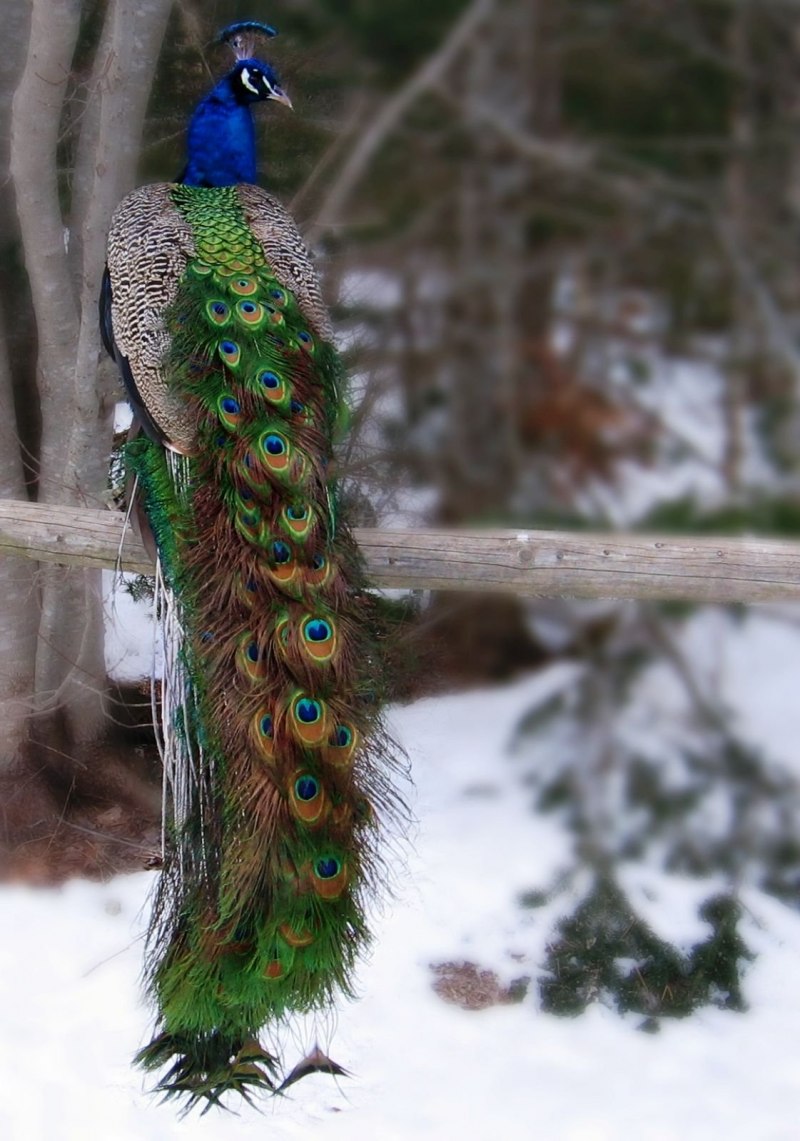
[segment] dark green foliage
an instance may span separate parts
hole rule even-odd
[[[656,508],[640,524],[642,531],[653,530],[675,533],[732,535],[750,534],[791,538],[800,536],[800,501],[796,496],[756,495],[746,504],[735,503],[726,505],[714,511],[702,507],[692,498],[683,498],[670,501]]]
[[[800,787],[793,776],[740,733],[733,710],[703,700],[681,660],[669,647],[680,640],[681,623],[689,621],[697,609],[670,606],[638,623],[632,610],[614,622],[594,624],[574,647],[588,664],[573,683],[522,718],[515,743],[516,750],[531,749],[540,760],[525,776],[538,811],[559,813],[574,836],[578,853],[603,853],[608,860],[649,858],[655,850],[669,871],[697,876],[724,873],[732,883],[745,880],[800,905],[800,868],[795,837],[800,830]],[[649,667],[675,671],[675,680],[686,687],[687,706],[679,733],[667,744],[656,730],[649,744],[639,731],[633,741],[626,726],[631,716],[637,724],[647,713],[639,687]],[[740,613],[733,609],[729,620],[741,621]]]
[[[733,1010],[745,1009],[740,973],[750,954],[739,936],[737,893],[743,884],[752,885],[800,908],[800,788],[794,776],[773,761],[739,731],[734,712],[707,698],[681,655],[681,626],[688,616],[669,608],[659,616],[618,612],[615,621],[596,622],[582,644],[585,666],[572,683],[522,720],[517,747],[532,748],[537,761],[524,779],[534,791],[536,811],[558,813],[574,840],[574,866],[552,892],[533,887],[520,898],[520,906],[536,908],[564,898],[563,886],[578,869],[592,877],[592,888],[558,924],[548,954],[541,989],[543,1010],[574,1015],[596,998],[623,1012],[634,1011],[651,1018],[687,1015],[707,1003]],[[712,935],[687,952],[666,937],[657,937],[637,914],[617,877],[617,870],[637,862],[673,875],[701,877],[728,885],[704,902],[699,915],[712,926]],[[638,685],[652,666],[674,671],[674,678],[686,687],[687,708],[667,734],[663,720],[655,722],[648,741],[645,695]]]
[[[709,937],[684,953],[658,935],[635,913],[624,893],[611,878],[599,876],[573,913],[559,922],[556,940],[549,946],[544,975],[538,984],[543,1011],[563,1016],[579,1015],[594,1000],[613,1006],[618,1012],[646,1015],[645,1029],[654,1029],[660,1017],[686,1017],[705,1004],[739,1012],[746,1009],[740,986],[741,965],[753,957],[738,933],[739,905],[728,895],[711,896],[700,908],[700,915],[713,929]]]
[[[137,575],[132,578],[125,581],[124,586],[125,591],[130,595],[134,602],[138,602],[152,600],[154,593],[154,580],[152,576],[141,575]]]

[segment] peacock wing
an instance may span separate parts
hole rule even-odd
[[[333,331],[329,314],[323,300],[319,281],[312,259],[292,217],[276,199],[255,185],[243,184],[237,187],[238,198],[251,232],[261,246],[267,263],[281,285],[293,294],[304,317],[321,340],[332,341]]]
[[[184,400],[167,383],[163,366],[171,342],[164,317],[175,299],[188,262],[196,255],[192,228],[173,203],[171,184],[152,184],[138,189],[126,197],[113,215],[108,243],[107,268],[101,300],[101,327],[105,344],[115,358],[132,405],[149,436],[174,451],[190,455],[195,449],[196,418]]]

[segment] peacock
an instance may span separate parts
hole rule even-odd
[[[388,819],[405,812],[395,777],[403,756],[384,730],[383,630],[375,599],[365,588],[359,553],[341,512],[333,450],[346,425],[345,376],[313,265],[291,217],[275,198],[257,186],[253,104],[269,100],[292,107],[272,65],[256,56],[257,39],[278,34],[268,25],[249,20],[224,29],[218,40],[234,50],[235,64],[200,102],[189,123],[187,165],[177,182],[142,186],[124,199],[112,218],[100,305],[102,339],[120,371],[137,424],[125,451],[135,498],[157,552],[156,604],[165,657],[158,722],[166,788],[163,862],[148,937],[144,972],[158,1018],[153,1038],[136,1057],[145,1071],[162,1071],[156,1089],[189,1107],[223,1105],[225,1093],[278,1092],[311,1071],[346,1072],[316,1045],[284,1078],[279,1034],[297,1015],[328,1010],[337,994],[352,995],[355,962],[369,941],[366,906],[387,877],[377,849]]]

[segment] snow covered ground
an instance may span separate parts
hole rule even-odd
[[[146,872],[102,885],[74,882],[57,891],[0,890],[0,1138],[15,1141],[166,1141],[170,1139],[393,1141],[397,1139],[629,1141],[796,1141],[800,1100],[800,917],[761,893],[746,893],[742,935],[758,956],[745,975],[746,1015],[706,1009],[687,1021],[664,1021],[661,1033],[650,1035],[598,1005],[576,1020],[555,1018],[538,1011],[534,989],[522,1003],[469,1012],[443,1002],[432,990],[431,962],[468,960],[495,971],[503,982],[535,972],[555,917],[548,907],[525,911],[515,901],[520,890],[546,886],[567,855],[566,839],[554,821],[530,814],[531,793],[522,783],[524,765],[506,749],[520,715],[564,681],[560,667],[507,687],[420,702],[395,712],[395,728],[411,754],[417,824],[398,865],[398,897],[375,922],[375,950],[360,972],[361,999],[340,1006],[335,1023],[312,1028],[285,1048],[291,1066],[316,1036],[353,1075],[341,1081],[315,1074],[257,1111],[179,1119],[174,1109],[149,1098],[129,1058],[146,1039],[150,1018],[139,997],[141,939],[152,876]],[[796,681],[800,659],[800,635],[763,618],[745,653],[729,657],[730,692],[788,754],[798,741]],[[647,873],[641,877],[639,902],[652,925],[696,939],[698,884]]]

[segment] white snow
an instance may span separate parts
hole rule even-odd
[[[148,600],[136,601],[128,591],[125,584],[136,579],[134,575],[121,575],[107,569],[103,574],[103,582],[105,617],[105,641],[104,648],[106,665],[109,675],[119,682],[133,682],[153,676],[161,677],[161,662],[155,635],[152,603]]]
[[[534,987],[524,1003],[468,1013],[441,1001],[431,989],[431,962],[467,959],[507,980],[536,971],[563,901],[526,911],[515,903],[520,890],[548,887],[567,861],[568,841],[553,819],[530,814],[531,791],[522,782],[526,764],[506,748],[520,717],[563,683],[563,673],[545,671],[512,686],[423,701],[394,712],[395,727],[410,753],[416,790],[413,805],[417,820],[398,874],[398,896],[375,921],[375,950],[360,971],[361,1000],[341,1005],[330,1025],[315,1028],[323,1044],[354,1076],[339,1081],[315,1074],[257,1111],[179,1119],[175,1109],[148,1096],[129,1059],[147,1038],[150,1018],[140,999],[141,940],[152,874],[144,873],[98,885],[74,881],[60,890],[0,889],[0,1138],[16,1141],[165,1141],[169,1139],[363,1141],[530,1141],[531,1137],[553,1141],[795,1141],[800,1093],[800,916],[758,892],[746,892],[742,935],[758,956],[745,975],[746,1015],[707,1009],[686,1020],[662,1023],[662,1033],[649,1036],[601,1005],[577,1019],[556,1019],[538,1010]],[[800,635],[758,615],[744,648],[727,656],[724,673],[753,726],[767,718],[786,750],[798,722],[792,682],[800,659]],[[653,927],[694,940],[704,930],[695,908],[712,885],[633,868],[624,883]],[[316,1033],[311,1026],[285,1049],[288,1066],[294,1064]]]

